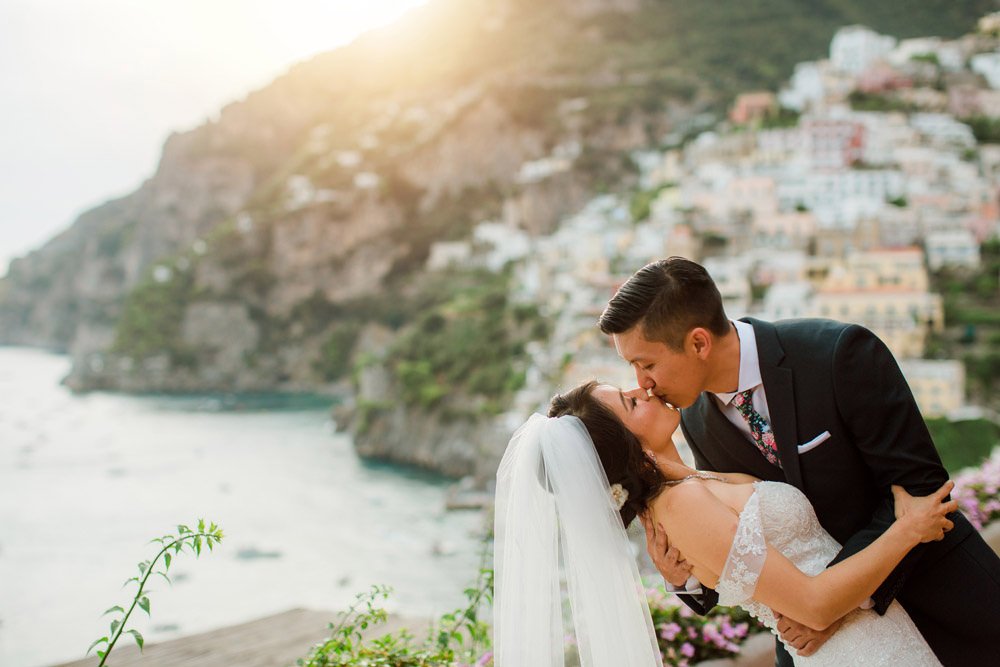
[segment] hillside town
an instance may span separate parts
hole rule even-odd
[[[968,415],[965,369],[960,359],[924,359],[929,337],[940,333],[945,325],[942,296],[932,290],[930,275],[943,267],[978,268],[981,244],[1000,232],[1000,144],[978,140],[967,120],[992,117],[1000,107],[1000,52],[977,53],[977,40],[997,34],[1000,14],[981,19],[978,34],[951,41],[934,38],[897,40],[861,26],[842,27],[831,41],[828,60],[800,63],[782,91],[741,94],[722,123],[703,118],[667,138],[668,149],[633,155],[641,174],[641,191],[634,197],[599,195],[551,235],[535,238],[517,229],[517,211],[505,211],[504,220],[480,223],[472,241],[436,244],[429,260],[432,268],[455,263],[484,263],[496,269],[512,261],[516,269],[517,300],[539,304],[555,324],[550,341],[532,347],[533,366],[509,413],[512,426],[546,403],[553,390],[590,377],[628,385],[635,380],[594,324],[614,289],[645,262],[679,254],[702,261],[721,288],[729,317],[752,316],[770,320],[799,317],[823,317],[859,323],[875,331],[895,354],[926,417]],[[550,177],[562,171],[580,147],[562,145],[549,158],[523,165],[521,175],[526,182]]]

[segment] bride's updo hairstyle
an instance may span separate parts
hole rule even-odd
[[[563,394],[557,394],[551,399],[548,416],[553,417],[568,415],[575,416],[581,420],[593,441],[599,458],[611,485],[618,483],[628,492],[628,497],[619,514],[626,528],[633,520],[662,489],[666,479],[655,464],[645,453],[638,439],[611,410],[592,395],[598,385],[597,381],[590,381]]]

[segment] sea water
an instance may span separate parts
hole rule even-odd
[[[483,520],[480,512],[445,512],[447,480],[390,466],[365,464],[356,456],[348,436],[337,434],[329,415],[329,398],[268,396],[132,396],[103,392],[76,395],[59,384],[70,368],[68,357],[24,348],[0,347],[0,666],[37,667],[82,658],[91,641],[107,634],[110,617],[99,614],[116,603],[127,609],[135,592],[134,583],[123,589],[124,580],[139,573],[136,563],[154,557],[160,547],[147,541],[177,530],[179,522],[195,529],[198,517],[218,523],[225,535],[221,545],[197,558],[187,550],[175,556],[169,572],[174,584],[155,574],[148,582],[151,618],[137,607],[129,623],[151,643],[234,624],[297,607],[330,610],[346,609],[356,594],[380,583],[394,587],[388,609],[406,615],[427,616],[457,609],[481,564]]]

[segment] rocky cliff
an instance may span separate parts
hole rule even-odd
[[[13,265],[0,283],[0,344],[42,345],[72,354],[71,388],[135,391],[273,390],[339,392],[353,396],[340,420],[355,432],[360,452],[460,474],[475,471],[507,438],[497,416],[523,373],[525,342],[545,336],[536,311],[503,298],[494,278],[475,271],[447,275],[427,269],[433,244],[467,238],[475,223],[492,219],[537,235],[551,231],[596,191],[629,189],[636,178],[629,151],[658,144],[680,122],[698,112],[725,104],[731,92],[784,78],[796,60],[815,57],[837,26],[858,20],[897,34],[966,29],[989,2],[928,2],[925,11],[899,18],[857,2],[816,2],[825,12],[799,19],[796,3],[691,3],[645,0],[434,0],[406,20],[297,66],[268,86],[221,110],[218,120],[167,139],[157,171],[135,192],[86,212],[69,229]],[[462,345],[486,334],[496,343],[487,350]],[[766,37],[785,23],[793,27],[783,41]],[[474,355],[475,366],[454,358]]]

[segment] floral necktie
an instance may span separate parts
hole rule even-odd
[[[734,395],[732,402],[749,426],[754,443],[763,455],[771,464],[781,468],[775,438],[770,426],[765,418],[753,407],[752,398],[753,388]]]

